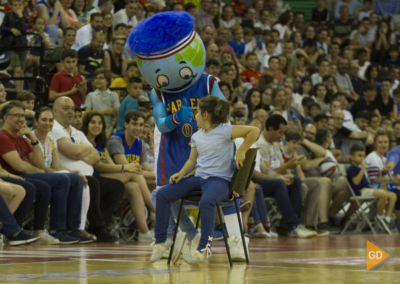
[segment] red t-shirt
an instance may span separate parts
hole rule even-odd
[[[242,82],[249,82],[254,87],[252,88],[257,88],[259,79],[262,73],[259,71],[253,71],[249,69],[245,69],[241,74],[241,78]]]
[[[69,74],[64,70],[61,71],[56,73],[53,77],[51,81],[50,90],[58,92],[64,92],[68,91],[73,88],[74,85],[78,85],[83,80],[82,76],[77,73],[76,73],[72,76]],[[81,94],[78,92],[74,94],[69,96],[73,101],[75,105],[80,107],[83,104]]]
[[[4,129],[0,129],[0,162],[2,167],[9,172],[15,174],[19,174],[3,159],[3,155],[9,152],[13,151],[17,151],[19,155],[22,160],[30,163],[29,155],[33,150],[32,146],[23,136],[19,136],[13,137],[9,132]]]

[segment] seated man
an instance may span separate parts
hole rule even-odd
[[[109,140],[107,144],[107,148],[113,160],[117,164],[139,163],[142,168],[141,174],[135,174],[134,179],[138,184],[141,190],[144,202],[151,211],[153,215],[155,210],[151,201],[150,191],[146,182],[146,179],[155,180],[155,174],[148,162],[150,159],[150,146],[144,142],[139,138],[144,130],[144,115],[139,111],[130,110],[125,116],[124,131],[114,134]],[[144,235],[149,234],[149,230],[145,221],[146,220],[141,220],[140,225],[138,223],[139,231],[139,239],[144,238]]]
[[[45,173],[44,168],[43,156],[38,140],[28,127],[26,126],[24,105],[17,101],[13,101],[3,107],[2,112],[4,119],[4,126],[0,131],[0,142],[2,145],[0,153],[0,161],[3,168],[12,174],[19,174],[27,181],[36,187],[36,196],[34,230],[40,233],[41,238],[49,244],[55,243],[66,244],[76,243],[86,238],[80,234],[78,227],[67,227],[72,224],[67,223],[68,210],[80,210],[67,203],[69,196],[70,185],[67,177],[62,174],[50,173]],[[44,230],[48,207],[50,205],[50,237]]]
[[[124,184],[118,180],[102,177],[98,175],[93,176],[93,165],[97,163],[100,158],[97,151],[82,132],[71,126],[74,119],[74,103],[69,97],[60,97],[55,102],[53,107],[54,115],[54,124],[53,129],[49,134],[57,144],[60,155],[60,162],[63,167],[72,170],[77,171],[86,177],[89,188],[83,189],[82,204],[82,209],[80,229],[84,231],[86,223],[86,214],[89,221],[89,231],[96,235],[98,242],[116,242],[117,238],[113,236],[107,231],[107,227],[111,221],[112,215],[116,210],[120,204],[124,190]]]
[[[286,210],[287,218],[290,216],[289,220],[285,219],[288,227],[289,236],[296,237],[308,237],[315,236],[316,232],[309,231],[305,227],[300,226],[302,210],[302,187],[301,180],[288,171],[288,169],[295,168],[299,163],[297,159],[293,159],[287,163],[283,163],[282,155],[278,141],[283,137],[286,130],[287,121],[280,115],[272,115],[267,119],[265,129],[260,136],[256,144],[259,149],[261,160],[260,168],[262,173],[261,177],[274,179],[272,181],[256,179],[253,181],[263,187],[265,197],[266,196],[271,196],[273,192],[277,187],[287,191],[290,201],[290,209]],[[284,183],[284,187],[282,188],[283,183]]]

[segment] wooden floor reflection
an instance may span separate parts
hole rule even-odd
[[[3,247],[0,256],[0,283],[22,283],[26,282],[49,283],[77,283],[81,284],[94,283],[152,283],[156,284],[167,283],[272,283],[400,283],[400,235],[356,236],[334,236],[325,238],[303,239],[282,238],[261,240],[252,238],[250,245],[251,265],[236,263],[230,269],[222,242],[214,242],[214,253],[208,264],[196,265],[189,265],[182,261],[175,265],[168,266],[164,260],[151,264],[148,260],[151,250],[150,245],[133,243],[114,245],[96,244],[81,246],[41,246]],[[392,254],[392,258],[373,271],[366,271],[366,240],[372,241]]]

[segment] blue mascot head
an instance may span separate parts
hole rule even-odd
[[[150,85],[154,88],[164,92],[170,92],[174,93],[184,91],[196,82],[200,77],[204,70],[205,62],[205,49],[202,40],[194,30],[194,23],[193,18],[189,13],[183,12],[165,12],[154,15],[150,18],[145,20],[136,26],[131,33],[128,39],[128,43],[132,51],[137,57],[137,62],[141,72]]]

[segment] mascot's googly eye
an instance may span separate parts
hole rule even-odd
[[[180,73],[181,78],[185,79],[189,79],[194,77],[194,75],[192,69],[188,67],[184,67],[179,70],[179,75]]]
[[[169,80],[167,76],[165,75],[158,75],[157,78],[157,83],[158,83],[160,87],[165,87],[169,85]]]

